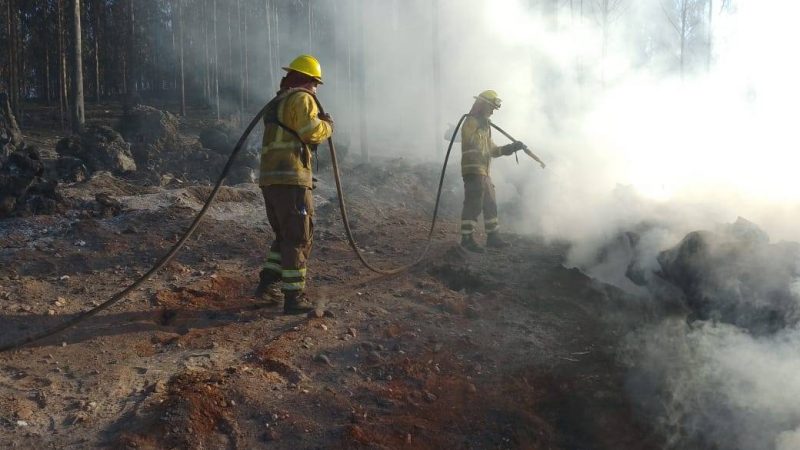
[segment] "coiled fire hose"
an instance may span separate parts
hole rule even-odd
[[[127,287],[96,307],[82,312],[60,324],[10,343],[0,346],[0,353],[10,351],[57,334],[95,315],[117,303],[150,278],[172,260],[192,235],[215,198],[243,146],[253,129],[261,120],[266,112],[269,105],[265,105],[253,118],[237,142],[207,200],[183,235],[161,259],[148,271]],[[425,256],[429,249],[436,222],[441,193],[447,164],[458,129],[467,115],[463,115],[460,119],[451,139],[447,151],[441,173],[432,220],[424,250],[413,262],[394,269],[383,269],[375,267],[367,261],[356,244],[348,219],[341,183],[338,163],[334,143],[330,137],[327,141],[330,153],[341,214],[348,241],[363,265],[374,272],[381,274],[396,274],[404,271],[419,263]],[[325,114],[322,106],[316,96],[312,94],[322,114]]]

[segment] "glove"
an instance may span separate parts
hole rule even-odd
[[[332,125],[334,124],[334,121],[331,116],[327,113],[320,113],[318,116],[318,118],[327,122]]]
[[[517,151],[521,150],[521,149],[525,148],[525,145],[520,141],[516,141],[514,142],[506,145],[502,147],[501,152],[504,155],[511,155]]]

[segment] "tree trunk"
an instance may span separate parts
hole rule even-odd
[[[236,0],[237,16],[237,27],[238,49],[240,69],[239,72],[239,106],[238,115],[240,122],[243,115],[244,105],[244,88],[245,90],[243,59],[244,61],[243,50],[244,47],[243,43],[242,28],[241,5],[240,0]]]
[[[0,92],[0,124],[10,138],[12,146],[19,147],[23,141],[23,137],[10,105],[8,97],[5,93]]]
[[[179,39],[180,77],[180,113],[184,118],[186,115],[185,87],[184,64],[184,20],[182,6],[182,0],[177,0],[178,6]]]
[[[46,38],[45,47],[45,83],[46,103],[48,107],[51,105],[51,93],[50,62],[50,40]]]
[[[73,66],[72,87],[72,129],[75,134],[80,132],[85,122],[82,61],[82,55],[81,16],[81,11],[80,0],[73,0],[73,41],[72,62]]]
[[[66,60],[65,55],[64,29],[63,12],[63,0],[57,0],[57,22],[58,44],[58,69],[59,113],[59,117],[62,129],[65,127],[65,113],[67,108],[66,95],[66,72],[65,65]]]
[[[357,26],[357,32],[358,46],[361,57],[359,61],[359,77],[358,88],[360,141],[362,162],[367,162],[369,159],[369,155],[367,137],[367,128],[366,97],[367,88],[366,85],[367,78],[366,73],[367,59],[365,54],[366,50],[364,35],[364,23],[367,19],[366,5],[362,5]],[[357,8],[355,12],[359,12]]]
[[[277,83],[276,84],[275,64],[273,52],[272,25],[271,27],[272,19],[272,9],[270,0],[265,0],[265,17],[267,32],[267,55],[268,61],[269,83],[270,88],[275,88]]]
[[[680,45],[680,69],[681,79],[684,80],[685,70],[685,53],[686,35],[687,19],[688,7],[687,0],[682,0],[681,17]]]
[[[208,2],[204,0],[202,4],[203,5],[201,17],[203,25],[203,44],[205,57],[204,62],[204,98],[207,103],[210,99],[211,95],[210,68],[210,62],[208,22]]]
[[[95,88],[95,99],[96,103],[100,103],[101,88],[99,48],[100,36],[100,25],[101,21],[100,16],[101,13],[100,8],[100,0],[94,0],[93,6],[94,18],[95,22],[94,27],[94,54]]]
[[[20,61],[19,52],[20,48],[19,41],[19,9],[15,0],[8,0],[7,5],[8,20],[7,21],[8,38],[9,72],[9,87],[8,85],[10,106],[14,114],[19,117],[20,99]]]
[[[217,0],[213,0],[213,31],[214,53],[214,89],[215,101],[216,117],[218,121],[220,118],[220,107],[219,84],[219,55],[217,29]]]
[[[230,104],[233,79],[233,64],[232,27],[232,8],[228,4],[228,26],[227,39],[228,43],[227,54],[227,62],[225,70],[225,83],[224,87],[228,104]],[[230,108],[225,113],[228,119],[230,119]]]
[[[434,134],[433,148],[439,148],[441,154],[445,151],[444,147],[440,144],[440,132],[442,131],[441,120],[441,63],[439,39],[439,28],[440,0],[434,0],[431,6],[432,10],[432,64],[433,98],[433,114]]]
[[[708,0],[708,35],[707,50],[706,71],[710,73],[712,59],[713,47],[713,0]]]
[[[243,83],[243,108],[245,109],[249,107],[249,91],[250,87],[249,80],[249,61],[248,28],[247,24],[249,15],[246,10],[243,21],[243,27],[244,31],[243,38],[244,43],[243,48],[244,49],[243,56],[243,68],[244,72]]]
[[[276,70],[277,72],[277,67],[281,67],[282,55],[281,56],[280,29],[280,18],[279,11],[278,2],[273,3],[274,11],[275,37],[275,62]]]
[[[311,0],[306,0],[307,4],[307,10],[308,32],[308,43],[307,48],[313,52],[313,13]]]
[[[126,62],[127,93],[134,93],[137,89],[137,80],[134,70],[136,63],[135,54],[135,23],[134,0],[129,0],[128,4],[129,22],[129,27],[128,44]]]

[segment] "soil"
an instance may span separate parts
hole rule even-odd
[[[448,179],[442,201],[445,206],[428,258],[408,272],[393,276],[375,276],[360,266],[345,241],[329,174],[320,174],[315,222],[315,247],[309,266],[309,293],[320,309],[308,316],[284,316],[280,309],[255,301],[251,296],[271,238],[259,189],[250,183],[226,187],[196,233],[172,263],[124,301],[62,334],[0,356],[0,448],[126,448],[149,449],[196,448],[392,448],[649,449],[663,446],[646,423],[639,422],[624,389],[624,371],[616,358],[617,344],[626,331],[615,316],[641,314],[623,292],[563,266],[569,244],[543,241],[535,236],[507,234],[511,247],[480,255],[463,252],[457,245],[460,181],[455,174]],[[102,173],[86,182],[63,186],[62,193],[79,205],[64,214],[0,220],[0,326],[3,344],[60,322],[109,298],[142,274],[176,242],[211,190],[206,184],[148,185]],[[424,245],[439,167],[434,164],[378,159],[344,167],[345,193],[358,242],[371,260],[388,268],[412,259]],[[122,204],[121,212],[110,217],[88,215],[82,210],[104,191]],[[39,145],[52,144],[59,138],[41,130]]]

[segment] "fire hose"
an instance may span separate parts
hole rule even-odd
[[[217,195],[232,166],[250,134],[266,113],[269,105],[265,105],[253,118],[237,142],[210,194],[205,203],[181,238],[174,244],[166,254],[159,259],[153,267],[127,287],[104,302],[59,324],[11,343],[0,346],[0,353],[16,349],[31,343],[53,336],[90,318],[120,301],[150,278],[172,260],[195,231]],[[441,171],[432,219],[424,249],[416,259],[409,263],[399,267],[390,269],[381,269],[368,262],[357,245],[348,219],[335,147],[332,139],[328,137],[327,142],[331,157],[332,166],[341,215],[348,242],[363,265],[374,272],[386,275],[398,274],[411,268],[423,260],[429,250],[437,219],[442,189],[447,166],[456,135],[467,115],[466,113],[459,120],[450,140]],[[321,104],[316,96],[312,95],[322,115],[326,114]],[[499,130],[511,139],[505,132]]]

